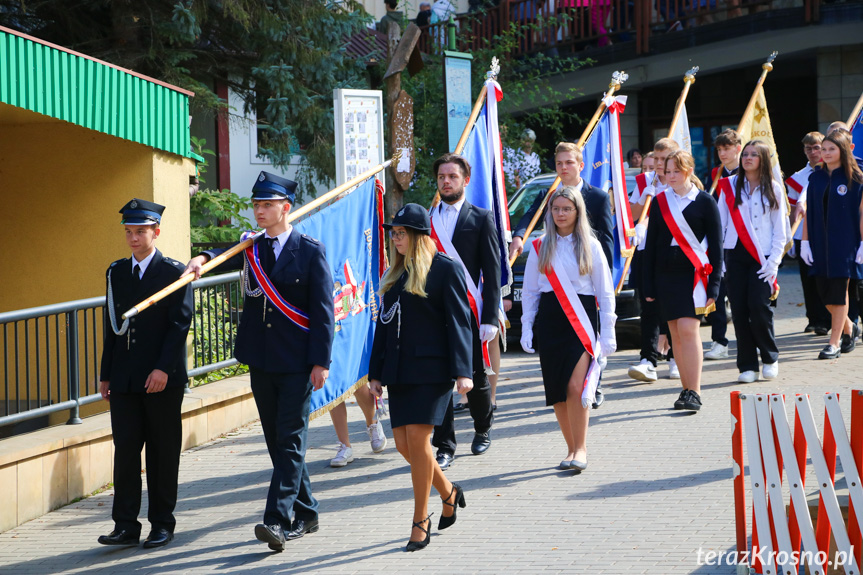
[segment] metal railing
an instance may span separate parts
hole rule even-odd
[[[0,400],[0,428],[67,410],[71,413],[66,424],[80,424],[80,406],[102,400],[97,388],[105,328],[110,330],[105,321],[105,296],[8,312],[0,313],[0,345],[3,353],[0,357],[0,374],[3,394]],[[195,308],[192,325],[192,368],[188,371],[191,378],[238,363],[233,357],[233,345],[242,301],[241,272],[234,272],[193,281]]]

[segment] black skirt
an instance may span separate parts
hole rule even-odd
[[[668,260],[659,265],[655,280],[661,318],[666,322],[686,317],[697,318],[702,317],[696,313],[693,297],[693,289],[695,277],[695,269],[679,246],[671,246]]]
[[[391,425],[394,428],[412,424],[441,425],[449,405],[452,400],[453,382],[442,384],[394,384],[387,386]]]
[[[554,292],[541,293],[534,330],[534,340],[539,354],[547,406],[566,401],[568,385],[576,365],[586,350],[566,316]],[[594,295],[579,295],[579,300],[586,311],[595,334],[598,323],[596,299]]]

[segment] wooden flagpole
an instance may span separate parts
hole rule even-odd
[[[341,194],[387,168],[393,163],[399,160],[401,153],[398,149],[391,159],[373,167],[352,179],[326,193],[298,209],[289,213],[287,217],[288,222],[294,221],[318,207],[336,198]],[[131,318],[195,279],[194,274],[187,274],[140,303],[127,310],[121,317],[125,320]],[[201,273],[207,273],[253,244],[255,240],[262,232],[258,233],[236,245],[204,264],[201,269]]]
[[[674,133],[691,86],[695,81],[695,76],[699,70],[698,66],[687,71],[684,77],[684,87],[678,100],[676,106],[668,133],[668,137],[672,137]],[[615,294],[619,294],[622,288],[631,265],[633,255],[628,255],[625,261],[622,275],[620,281],[616,287]],[[641,214],[639,217],[637,224],[642,224],[648,213],[653,196],[648,196],[645,201]],[[657,177],[654,170],[654,178],[650,185],[655,185]]]
[[[605,99],[608,97],[613,97],[614,93],[619,90],[622,84],[628,79],[628,75],[623,72],[617,71],[612,75],[611,82],[605,96],[584,130],[576,145],[581,149],[606,109]],[[524,240],[526,241],[536,226],[550,197],[561,183],[561,177],[557,176],[549,188],[538,209],[531,220],[525,231]],[[510,259],[510,266],[512,266],[518,256],[518,254]]]

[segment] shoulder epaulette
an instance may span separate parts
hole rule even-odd
[[[180,262],[176,260],[170,259],[172,258],[163,257],[163,262],[165,262],[175,268],[182,270],[184,270],[186,266]]]
[[[437,252],[437,256],[438,255],[443,258],[450,261],[454,261],[452,257],[447,254],[443,252]]]
[[[316,245],[320,244],[320,241],[305,234],[301,234],[301,238],[305,239],[311,243]]]

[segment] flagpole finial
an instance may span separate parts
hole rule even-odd
[[[500,71],[499,59],[497,57],[493,57],[492,59],[490,68],[486,75],[486,78],[492,80],[496,80],[497,76],[499,75]]]
[[[402,155],[402,150],[401,148],[397,148],[393,154],[391,159],[391,163],[397,163],[400,159]]]
[[[624,82],[628,81],[629,75],[622,71],[615,71],[612,76],[612,79],[608,89],[612,89],[618,90]]]
[[[684,82],[691,84],[695,82],[695,76],[699,70],[699,66],[695,66],[686,72],[684,78]]]
[[[778,51],[773,51],[767,59],[767,60],[762,66],[763,69],[767,71],[772,71],[773,67],[773,62],[778,55]]]

